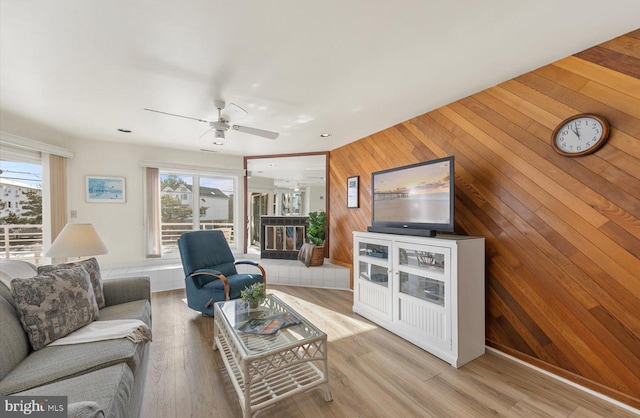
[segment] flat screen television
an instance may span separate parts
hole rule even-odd
[[[385,170],[372,173],[372,224],[367,230],[371,232],[377,232],[408,235],[427,236],[435,236],[436,232],[454,232],[454,156],[443,158]]]

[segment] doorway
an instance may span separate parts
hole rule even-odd
[[[315,152],[309,153],[250,156],[244,157],[245,179],[245,188],[244,211],[247,224],[245,231],[245,254],[249,246],[253,248],[260,246],[260,216],[307,216],[309,212],[325,211],[329,220],[329,185],[328,174],[329,152]],[[326,233],[326,248],[329,248],[329,231]]]
[[[261,221],[260,223],[261,216],[268,214],[268,194],[264,193],[252,193],[251,204],[250,231],[250,246],[260,248],[260,241]]]

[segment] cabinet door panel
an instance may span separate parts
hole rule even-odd
[[[391,263],[391,242],[382,240],[356,239],[354,243],[354,255],[357,260],[354,264],[354,304],[360,310],[364,310],[388,321],[391,320],[393,302],[391,295],[390,277]]]
[[[451,347],[450,315],[451,309],[450,269],[451,253],[450,248],[419,244],[398,242],[394,250],[395,263],[394,268],[395,272],[393,289],[397,303],[395,307],[394,320],[409,332],[414,332],[430,342],[448,351]]]
[[[364,261],[359,261],[359,273],[358,278],[364,280],[386,287],[388,287],[389,281],[389,272],[387,266],[382,266],[371,263]]]
[[[442,281],[446,281],[450,274],[450,268],[451,252],[449,248],[412,244],[399,243],[397,247],[397,268],[401,271],[413,272],[416,274],[437,278]]]
[[[364,257],[372,257],[378,259],[382,263],[389,263],[389,252],[390,248],[389,244],[383,241],[375,240],[370,241],[357,241],[357,248],[359,256]]]
[[[414,274],[402,271],[399,271],[399,292],[403,294],[409,295],[443,307],[445,306],[445,282]]]
[[[448,309],[444,309],[429,303],[424,303],[414,298],[408,297],[399,297],[398,303],[396,323],[401,327],[412,333],[430,344],[437,345],[443,349],[450,350],[452,345],[450,317],[448,313]]]

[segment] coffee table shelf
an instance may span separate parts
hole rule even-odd
[[[327,336],[275,296],[270,295],[260,308],[265,316],[269,316],[281,313],[289,313],[300,319],[300,324],[281,329],[273,335],[259,335],[239,332],[236,327],[250,318],[251,312],[246,310],[243,303],[238,300],[215,303],[214,308],[214,336],[213,349],[221,351],[223,361],[239,398],[244,417],[254,416],[260,411],[287,397],[313,389],[323,389],[325,400],[330,401],[331,397],[328,385],[327,346]]]

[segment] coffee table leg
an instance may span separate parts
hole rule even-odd
[[[323,369],[324,377],[326,381],[323,385],[323,389],[325,400],[326,402],[332,401],[332,397],[330,392],[328,380],[329,379],[329,375],[327,355],[326,350],[325,352],[325,357],[323,363]]]
[[[217,322],[214,318],[213,329],[213,338],[212,349],[213,351],[217,351],[216,338],[218,338]]]
[[[244,392],[244,399],[243,418],[248,418],[252,416],[251,411],[251,379],[249,375],[249,366],[246,362],[243,368]]]

